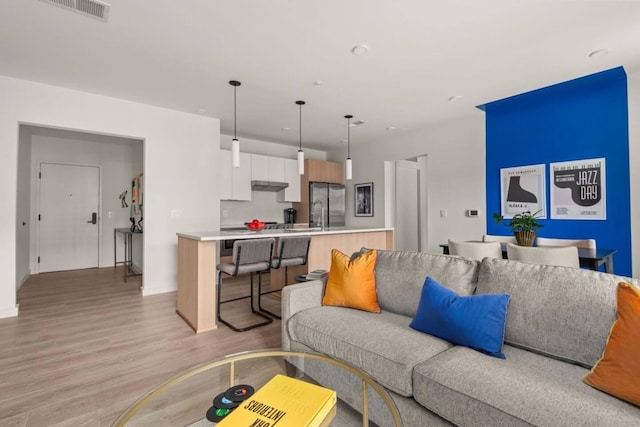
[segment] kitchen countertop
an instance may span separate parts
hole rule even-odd
[[[264,230],[256,232],[248,230],[238,231],[240,230],[226,231],[193,232],[175,233],[180,237],[200,241],[215,241],[235,239],[248,239],[270,237],[276,237],[300,235],[322,235],[356,233],[378,232],[383,231],[393,231],[393,228],[385,227],[334,227],[326,228],[324,231],[319,228],[276,229]]]

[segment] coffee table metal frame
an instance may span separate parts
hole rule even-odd
[[[396,427],[402,427],[401,419],[395,404],[384,388],[366,373],[355,367],[337,359],[333,359],[323,354],[272,349],[268,350],[248,351],[225,356],[219,360],[198,366],[176,376],[155,388],[132,404],[112,425],[112,427],[122,427],[140,410],[157,397],[177,384],[198,374],[223,365],[229,365],[229,387],[234,386],[235,363],[244,360],[267,357],[299,357],[318,360],[332,364],[342,368],[361,379],[362,385],[362,406],[361,410],[363,427],[367,427],[369,423],[368,411],[367,386],[372,387],[383,400],[389,409]]]

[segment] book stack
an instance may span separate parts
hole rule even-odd
[[[311,272],[309,272],[306,276],[307,281],[324,279],[328,276],[329,272],[325,270],[315,270]]]
[[[335,416],[337,397],[335,391],[297,379],[278,374],[268,382],[218,423],[217,427],[248,427],[252,426],[303,427],[323,427],[328,426]]]

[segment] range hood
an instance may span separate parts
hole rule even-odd
[[[251,190],[256,191],[275,192],[280,191],[288,187],[290,185],[286,182],[264,181],[259,180],[251,181]]]

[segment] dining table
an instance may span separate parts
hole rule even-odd
[[[617,249],[591,248],[578,248],[578,253],[580,265],[582,267],[597,271],[599,271],[600,266],[604,264],[604,271],[607,273],[614,274],[614,264],[613,255],[619,251]],[[449,244],[440,244],[443,254],[449,254]],[[502,249],[502,255],[504,259],[507,259],[507,252],[506,243],[501,243]]]

